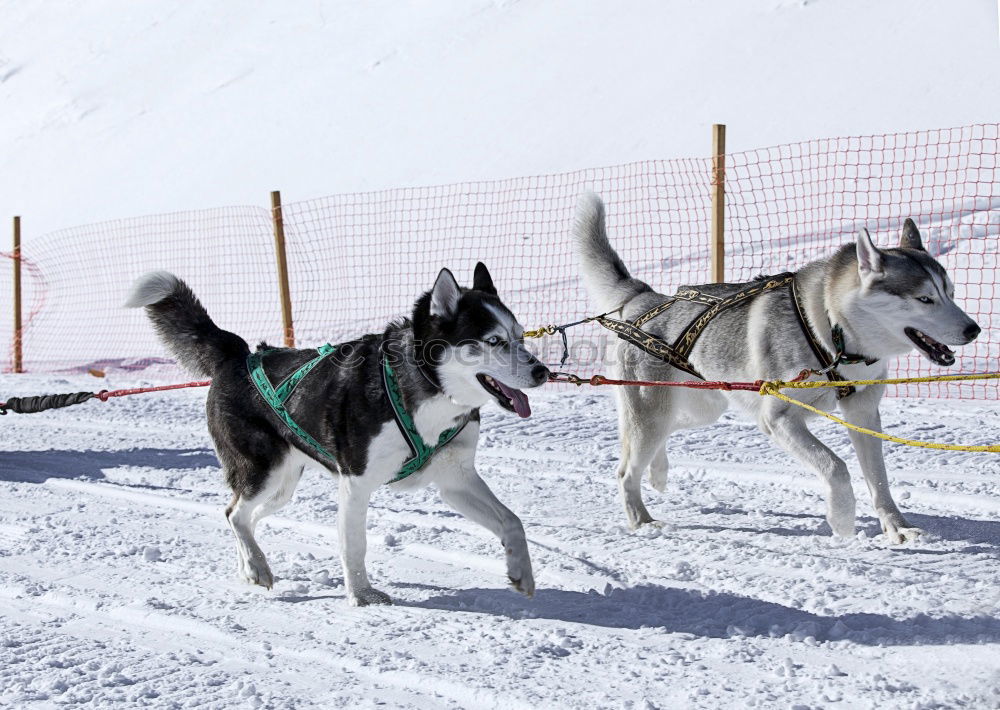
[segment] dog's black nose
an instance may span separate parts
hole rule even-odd
[[[981,328],[976,323],[972,323],[964,330],[963,334],[966,338],[969,343],[976,338],[981,332]]]
[[[548,368],[540,364],[533,367],[531,373],[532,377],[536,382],[541,383],[548,379],[549,373]]]

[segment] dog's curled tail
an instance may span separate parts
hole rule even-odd
[[[616,309],[638,294],[652,289],[640,280],[633,278],[617,253],[610,244],[606,233],[604,204],[599,196],[593,193],[586,193],[579,199],[573,230],[573,234],[586,288],[597,308],[606,312]]]
[[[211,319],[203,306],[188,285],[171,273],[164,271],[154,271],[141,276],[134,284],[125,306],[133,308],[144,307],[158,335],[182,366],[198,375],[213,377],[223,364],[236,360],[243,361],[249,353],[247,342],[233,333],[220,329]]]

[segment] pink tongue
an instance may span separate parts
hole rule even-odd
[[[530,417],[531,413],[530,407],[527,396],[520,390],[508,387],[498,380],[494,380],[497,384],[502,392],[509,398],[512,403],[516,413],[523,418]]]

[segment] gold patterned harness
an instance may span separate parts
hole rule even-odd
[[[838,345],[840,351],[831,358],[819,342],[805,317],[794,286],[794,273],[788,272],[762,278],[734,294],[724,298],[705,293],[693,288],[681,289],[669,299],[629,321],[600,316],[595,319],[604,327],[651,355],[699,379],[705,380],[690,361],[689,357],[699,337],[710,322],[723,311],[741,304],[766,292],[786,286],[790,288],[796,316],[805,337],[821,365],[820,373],[824,374],[832,381],[844,380],[836,369],[836,364],[851,361]],[[680,300],[704,305],[705,309],[685,328],[672,344],[642,329],[643,325],[667,311],[675,303]],[[840,387],[838,391],[838,398],[842,398],[854,392],[854,387]]]

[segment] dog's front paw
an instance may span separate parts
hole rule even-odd
[[[896,528],[891,532],[886,532],[886,536],[891,545],[902,544],[913,541],[919,538],[924,532],[922,529],[913,527]]]
[[[533,597],[535,590],[535,585],[532,573],[529,568],[526,574],[519,578],[509,577],[511,584],[515,590],[523,594],[529,598]]]
[[[887,541],[893,545],[901,544],[916,540],[924,531],[912,526],[899,514],[888,516],[881,520],[882,529]]]
[[[262,559],[248,559],[240,564],[239,569],[240,575],[246,582],[264,587],[270,590],[273,586],[274,582],[274,577],[266,561]]]
[[[530,598],[534,595],[535,587],[531,563],[526,551],[521,555],[515,555],[512,551],[508,550],[508,577],[513,588]]]
[[[386,594],[372,587],[368,587],[354,592],[349,592],[348,597],[349,604],[356,607],[360,607],[372,605],[388,605],[392,604],[391,598]]]

